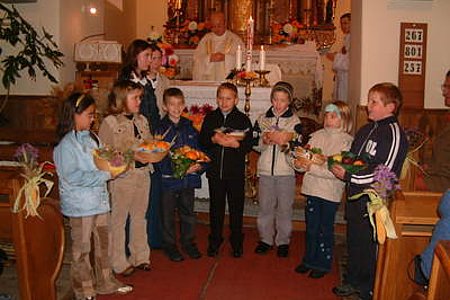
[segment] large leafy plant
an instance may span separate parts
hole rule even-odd
[[[51,63],[56,69],[63,65],[62,59],[63,53],[59,51],[58,46],[53,40],[53,36],[47,32],[43,27],[39,33],[33,26],[23,18],[14,6],[10,8],[0,3],[0,44],[0,68],[2,84],[7,91],[7,95],[0,105],[0,113],[4,108],[8,98],[11,86],[14,85],[21,76],[21,71],[26,70],[30,78],[35,79],[38,71],[52,82],[57,83],[56,79],[47,68],[46,63]],[[4,54],[2,47],[3,42],[8,43],[13,49],[8,54]]]

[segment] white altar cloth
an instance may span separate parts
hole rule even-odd
[[[196,81],[187,81],[173,80],[171,83],[171,87],[175,87],[181,89],[185,97],[186,107],[196,104],[197,105],[209,104],[216,108],[216,94],[217,88],[220,84],[220,82]],[[251,87],[250,108],[249,116],[253,124],[258,116],[266,111],[270,106],[270,96],[271,88]],[[208,183],[205,173],[201,176],[202,182],[202,189],[195,189],[195,196],[198,198],[209,198]],[[244,87],[238,87],[238,95],[240,100],[237,107],[244,113],[245,96],[244,91]]]
[[[207,103],[213,106],[214,108],[217,107],[216,102],[216,96],[217,88],[220,84],[220,82],[210,81],[189,81],[173,80],[171,82],[171,86],[181,89],[185,97],[186,106],[189,108],[190,106],[195,104],[200,105]],[[253,123],[259,115],[265,112],[270,106],[270,96],[271,88],[253,87],[251,88],[250,105],[250,109],[249,116]],[[244,113],[245,96],[244,87],[238,86],[238,95],[239,99],[238,108]]]
[[[266,45],[266,64],[274,64],[278,65],[281,71],[281,80],[291,83],[294,87],[294,96],[300,99],[306,97],[312,97],[314,88],[320,90],[323,84],[323,63],[320,54],[318,53],[314,42],[307,42],[304,44],[299,44],[286,46],[278,45]],[[180,60],[179,65],[179,73],[176,78],[187,79],[191,79],[192,75],[193,53],[194,49],[175,49],[175,53],[179,56]],[[253,67],[257,68],[259,57],[259,50],[253,50]]]

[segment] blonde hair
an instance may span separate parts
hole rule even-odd
[[[341,120],[341,127],[344,131],[348,133],[352,130],[353,122],[351,114],[351,110],[349,106],[346,102],[340,101],[334,101],[327,105],[333,105],[337,108],[339,112],[338,114]]]
[[[126,111],[126,106],[127,96],[131,90],[139,90],[143,91],[143,87],[139,84],[128,80],[122,80],[124,81],[119,81],[115,83],[108,97],[109,103],[109,110],[111,114],[118,114],[122,113]]]

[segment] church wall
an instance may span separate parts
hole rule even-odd
[[[448,15],[450,8],[450,1],[446,0],[422,1],[388,0],[380,0],[376,1],[352,1],[352,11],[361,11],[360,27],[361,26],[360,34],[356,34],[352,25],[352,40],[350,84],[351,99],[363,105],[367,103],[367,90],[376,83],[386,81],[398,83],[398,74],[400,22],[411,22],[428,23],[428,34],[425,91],[425,108],[444,108],[440,87],[446,70],[450,69],[450,57],[448,53],[450,41],[446,32],[450,26],[450,19]],[[359,80],[351,80],[359,76]],[[361,44],[354,48],[355,44]]]
[[[105,35],[105,39],[119,42],[126,48],[129,43],[136,38],[137,34],[137,24],[136,20],[137,16],[137,5],[136,0],[130,0],[120,1],[120,3],[113,3],[119,1],[115,0],[117,1],[109,2],[107,0],[105,7],[105,17],[104,21]]]
[[[164,30],[163,26],[167,19],[167,0],[154,0],[150,1],[146,0],[136,0],[137,4],[137,38],[142,38],[146,39],[149,35],[151,31],[151,26],[155,26],[155,30],[162,34]]]

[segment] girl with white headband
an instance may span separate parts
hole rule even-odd
[[[309,273],[309,278],[321,278],[330,271],[333,259],[334,229],[334,223],[336,212],[338,208],[343,194],[345,183],[334,176],[328,169],[326,163],[321,165],[313,164],[311,160],[301,160],[293,160],[294,167],[300,171],[306,172],[302,184],[302,194],[306,196],[305,221],[306,219],[306,248],[304,257],[300,265],[296,267],[295,272],[304,274]],[[325,106],[324,123],[324,128],[317,131],[312,134],[308,144],[313,148],[320,148],[324,156],[330,156],[341,152],[349,150],[353,139],[348,133],[351,129],[351,117],[349,105],[341,101],[336,101]]]

